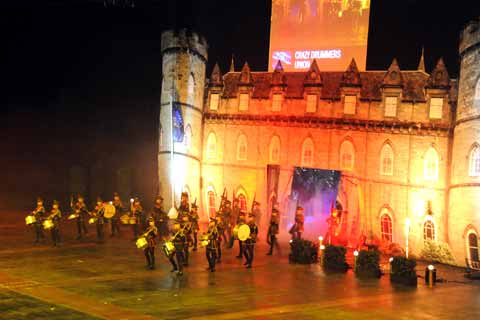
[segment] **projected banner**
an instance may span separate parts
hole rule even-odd
[[[285,71],[306,71],[315,58],[321,71],[341,71],[346,69],[351,59],[355,59],[360,70],[365,70],[370,8],[370,0],[272,0],[272,10],[270,44],[269,68],[271,72],[279,60],[280,60]]]

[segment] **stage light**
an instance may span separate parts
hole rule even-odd
[[[428,265],[427,269],[428,267],[428,270],[432,271],[436,268],[432,265]]]
[[[132,199],[131,197],[130,202],[133,203],[134,201],[133,197]]]
[[[112,205],[113,205],[113,201],[109,201],[109,204]]]
[[[434,265],[428,265],[426,269],[425,270],[425,280],[426,284],[428,284],[431,289],[433,286],[436,282],[436,270]]]
[[[321,237],[320,235],[318,239],[320,240],[318,241],[320,241],[324,240],[323,239],[322,235]]]
[[[390,263],[394,262],[393,261],[393,257],[390,257],[389,260]]]
[[[292,243],[293,241],[294,240],[290,240],[289,243]]]
[[[357,257],[359,253],[356,249],[353,253],[354,256]]]
[[[323,246],[322,244],[320,247],[320,250],[324,250],[325,248],[324,244]]]

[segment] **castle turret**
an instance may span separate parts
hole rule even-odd
[[[458,99],[454,129],[451,170],[451,182],[449,190],[449,207],[448,228],[449,242],[454,251],[456,262],[463,265],[466,258],[470,258],[472,245],[468,242],[478,241],[480,226],[480,152],[478,148],[480,140],[480,20],[468,24],[462,32],[460,38],[459,52],[461,60],[458,94]],[[441,79],[442,74],[436,76]],[[472,232],[475,236],[471,236]]]
[[[205,39],[197,34],[186,30],[166,31],[162,33],[161,42],[162,66],[163,71],[161,97],[159,148],[158,162],[159,178],[159,191],[165,199],[166,206],[170,208],[172,196],[171,182],[173,181],[175,200],[178,206],[180,196],[183,191],[189,192],[191,202],[197,197],[197,203],[201,201],[200,192],[200,175],[202,143],[203,102],[205,83],[205,76],[207,57],[207,44]],[[173,162],[172,159],[172,112],[175,119],[173,139]]]

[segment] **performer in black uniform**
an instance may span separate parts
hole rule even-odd
[[[289,232],[292,236],[292,240],[299,240],[302,238],[302,234],[304,230],[304,211],[303,207],[299,206],[296,209],[295,218],[295,222],[294,224],[289,231]]]
[[[140,201],[138,198],[134,198],[132,203],[131,206],[131,217],[135,217],[135,222],[132,226],[133,230],[133,242],[134,240],[135,242],[139,235],[139,226],[141,223],[141,218],[144,214]]]
[[[97,238],[97,240],[102,241],[104,238],[104,214],[105,210],[103,200],[99,197],[97,197],[97,199],[96,206],[92,215],[96,220]]]
[[[147,268],[151,269],[151,270],[155,269],[155,253],[154,255],[155,247],[155,239],[158,233],[158,229],[155,225],[155,221],[153,217],[149,217],[148,222],[149,225],[147,229],[143,235],[146,239],[148,243],[148,246],[144,249],[144,253],[147,261]]]
[[[270,246],[270,249],[267,255],[272,255],[273,253],[273,248],[276,247],[279,251],[279,247],[277,239],[277,235],[279,232],[279,218],[278,211],[275,207],[274,209],[273,207],[267,237],[267,242]]]
[[[208,241],[209,241],[206,247],[206,256],[209,266],[207,270],[210,270],[211,272],[215,272],[215,266],[217,258],[217,249],[219,245],[219,235],[217,227],[217,223],[215,219],[211,217],[207,233]]]
[[[235,240],[234,238],[233,231],[234,226],[239,223],[240,209],[239,202],[238,198],[233,197],[232,211],[230,216],[230,220],[231,232],[228,247],[229,249],[233,248]]]
[[[193,251],[197,251],[197,241],[198,243],[197,237],[199,229],[199,225],[198,220],[199,222],[198,208],[195,201],[191,206],[190,217],[191,228],[191,232],[193,235]]]
[[[86,226],[86,225],[88,218],[89,213],[85,203],[84,200],[83,196],[79,195],[78,194],[76,203],[74,205],[74,213],[79,216],[76,218],[77,228],[77,240],[82,239],[83,235],[84,235],[88,234],[88,230]]]
[[[124,210],[124,207],[121,199],[119,194],[116,192],[114,192],[114,197],[112,203],[114,205],[115,209],[115,214],[110,219],[111,229],[111,233],[110,237],[114,237],[116,235],[120,235],[119,221],[119,217],[123,214]]]
[[[60,235],[59,224],[61,217],[61,212],[59,208],[59,203],[57,200],[53,200],[52,208],[50,214],[47,218],[47,219],[51,219],[53,223],[53,227],[51,229],[51,234],[53,245],[54,246],[58,246],[60,242]]]
[[[184,257],[185,248],[187,245],[187,239],[183,229],[182,229],[178,223],[173,226],[173,230],[174,234],[171,240],[173,242],[175,249],[175,253],[170,255],[169,259],[173,267],[172,272],[178,271],[177,275],[183,275]]]
[[[250,234],[249,238],[245,241],[244,255],[246,259],[246,261],[244,264],[247,268],[251,268],[252,266],[253,261],[254,257],[254,247],[258,233],[258,227],[255,222],[255,216],[253,215],[249,215],[248,225],[250,229]]]
[[[246,223],[246,213],[242,211],[240,211],[237,221],[237,225],[241,225]],[[240,259],[243,257],[244,253],[244,243],[240,240],[238,238],[239,250],[239,254],[235,257]]]
[[[168,237],[169,233],[168,222],[169,218],[168,217],[167,212],[164,211],[163,206],[163,199],[161,196],[157,196],[155,200],[155,202],[153,210],[153,215],[158,231],[160,240],[166,240]]]
[[[178,211],[177,223],[179,223],[182,230],[186,238],[186,244],[184,247],[183,265],[188,267],[189,261],[189,247],[193,246],[192,231],[190,219],[190,209],[189,202],[188,193],[182,191],[181,198],[181,202]]]
[[[35,210],[32,211],[32,215],[35,217],[36,221],[33,225],[35,230],[35,243],[37,243],[41,240],[45,240],[45,236],[44,236],[42,223],[45,215],[45,210],[44,203],[42,198],[38,197],[37,200],[37,204]]]

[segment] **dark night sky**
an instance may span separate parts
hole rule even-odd
[[[196,0],[135,0],[135,9],[105,8],[102,0],[1,0],[0,8],[2,93],[0,99],[2,110],[2,154],[0,166],[8,169],[0,173],[1,181],[8,181],[0,187],[0,199],[3,192],[21,189],[36,179],[36,187],[31,187],[31,194],[42,188],[42,170],[62,164],[66,166],[77,158],[90,160],[109,155],[131,154],[149,161],[150,173],[155,172],[156,139],[161,72],[160,37],[162,30],[174,27],[190,27],[204,34],[210,44],[208,74],[217,60],[224,73],[228,68],[231,55],[235,55],[236,70],[240,69],[244,62],[248,61],[253,70],[266,70],[268,61],[270,6],[271,0]],[[480,1],[466,0],[449,1],[411,0],[372,0],[367,69],[386,69],[394,57],[398,58],[401,69],[416,69],[422,45],[425,46],[427,71],[432,69],[436,60],[443,55],[451,75],[456,77],[458,73],[458,36],[463,24],[480,15]],[[32,168],[37,168],[38,177],[33,173]]]

